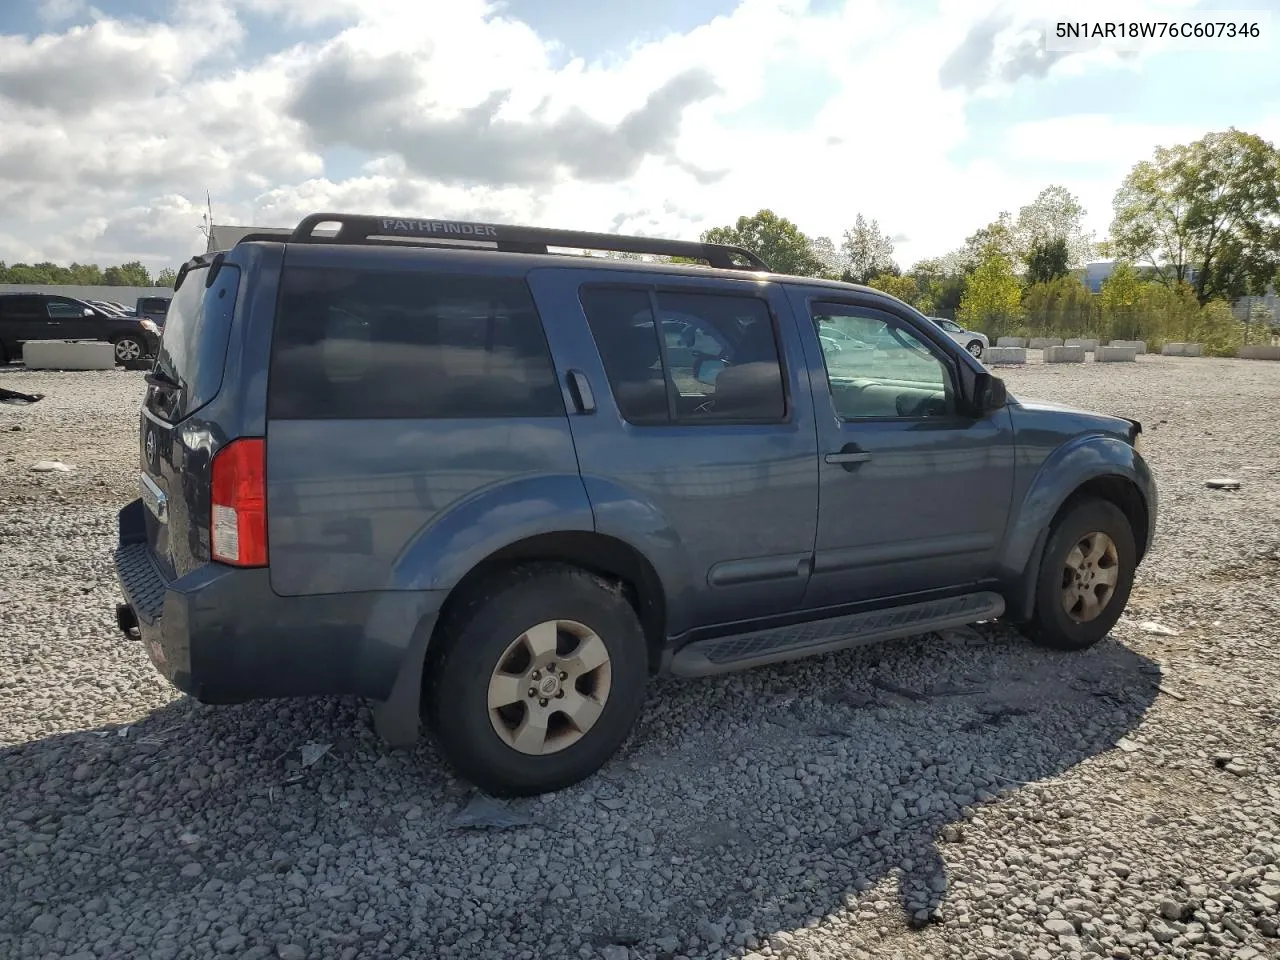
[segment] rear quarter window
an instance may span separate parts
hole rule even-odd
[[[439,275],[417,272],[285,267],[273,342],[268,407],[272,419],[431,419],[549,417],[566,414],[541,321],[526,283],[516,278]]]
[[[191,269],[170,302],[155,368],[181,386],[177,391],[150,390],[147,399],[149,408],[171,423],[191,414],[211,401],[221,389],[229,335],[240,282],[240,268],[224,263],[211,286],[206,288],[207,266]]]

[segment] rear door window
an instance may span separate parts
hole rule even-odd
[[[240,282],[240,268],[224,262],[210,287],[206,288],[207,267],[201,266],[189,270],[170,304],[155,367],[157,372],[178,385],[178,389],[151,388],[146,401],[149,408],[169,422],[176,422],[190,415],[213,399],[221,388],[229,336]]]
[[[621,413],[634,424],[778,423],[787,420],[787,401],[776,333],[767,303],[759,297],[717,293],[660,291],[589,285],[580,290],[580,299]],[[658,338],[655,314],[660,318],[663,337]]]
[[[541,321],[526,282],[518,278],[286,266],[273,342],[268,407],[272,419],[387,419],[521,418],[565,416],[565,408]]]

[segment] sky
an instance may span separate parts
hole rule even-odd
[[[1160,49],[1047,52],[1041,30],[1046,19],[1154,19],[1209,8],[1266,10],[1280,32],[1280,0],[1074,0],[1065,14],[1042,0],[1006,4],[972,0],[381,0],[8,0],[0,5],[0,260],[113,263],[137,259],[158,270],[204,249],[201,220],[209,196],[215,222],[281,227],[319,210],[464,219],[687,238],[768,207],[813,235],[839,239],[860,212],[892,235],[900,265],[945,253],[1004,210],[1015,212],[1048,184],[1061,183],[1080,198],[1099,237],[1106,235],[1114,192],[1133,164],[1168,146],[1233,126],[1280,142],[1280,40],[1226,50]]]

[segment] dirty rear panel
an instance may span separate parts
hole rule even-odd
[[[282,596],[437,587],[426,573],[447,554],[463,553],[500,529],[516,529],[540,511],[559,510],[590,530],[590,508],[582,489],[564,403],[541,323],[520,265],[487,255],[482,261],[452,252],[302,244],[287,247],[272,353],[267,426],[267,516],[272,588]],[[443,546],[429,557],[415,554],[432,537]]]
[[[263,416],[242,416],[244,409],[253,409],[255,391],[265,398],[265,379],[260,362],[255,378],[253,353],[256,348],[264,359],[269,341],[271,302],[263,303],[264,294],[274,299],[281,247],[277,245],[253,245],[233,250],[211,278],[208,265],[189,269],[171,303],[158,356],[140,414],[139,449],[140,463],[139,488],[145,511],[147,539],[154,562],[167,580],[182,576],[209,560],[210,464],[214,452],[238,436],[261,434]],[[253,314],[267,308],[266,336],[254,345]],[[247,293],[257,285],[254,297]]]

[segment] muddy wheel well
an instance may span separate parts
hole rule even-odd
[[[1051,525],[1055,526],[1064,514],[1082,500],[1099,499],[1111,502],[1121,510],[1128,520],[1133,533],[1139,561],[1144,557],[1148,546],[1148,510],[1143,496],[1132,482],[1121,476],[1103,476],[1088,481],[1075,490],[1059,509]]]
[[[572,565],[588,571],[616,585],[636,612],[642,626],[648,646],[650,671],[657,671],[665,639],[666,605],[662,582],[649,561],[633,547],[621,540],[593,532],[568,531],[534,536],[511,544],[492,554],[472,569],[452,590],[437,622],[446,622],[449,607],[498,572],[528,563],[551,562]]]

